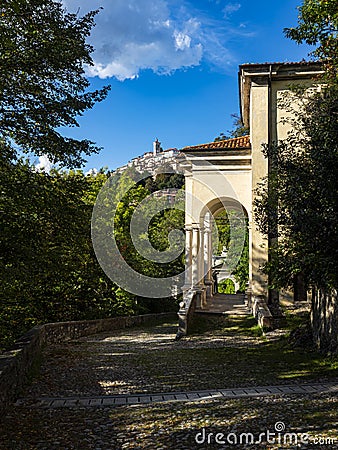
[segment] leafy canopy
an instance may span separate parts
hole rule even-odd
[[[326,74],[328,79],[336,83],[338,82],[338,63],[337,59],[338,51],[338,4],[337,0],[304,0],[303,4],[299,7],[298,26],[293,28],[286,28],[284,31],[287,37],[290,38],[299,44],[304,43],[311,45],[316,46],[311,55],[316,58],[325,62],[326,68]]]
[[[84,161],[82,156],[99,151],[93,142],[63,137],[58,130],[59,127],[78,126],[76,117],[88,109],[92,108],[95,102],[103,100],[107,95],[109,87],[88,93],[89,82],[85,76],[84,66],[93,64],[91,56],[93,48],[86,43],[86,39],[94,25],[94,18],[98,11],[93,11],[82,17],[66,12],[59,1],[49,0],[2,0],[0,7],[0,140],[9,145],[16,151],[38,155],[46,154],[52,162],[59,162],[68,167],[81,165]]]
[[[292,120],[292,129],[285,140],[281,141],[270,147],[265,145],[265,155],[274,161],[274,167],[269,175],[269,179],[262,182],[258,190],[258,197],[255,202],[255,220],[262,232],[268,236],[271,221],[278,223],[278,245],[270,249],[272,256],[270,264],[267,268],[273,286],[278,288],[292,285],[294,275],[302,272],[308,284],[327,289],[338,285],[336,266],[338,255],[337,203],[338,177],[337,171],[338,163],[338,97],[336,88],[331,86],[319,93],[314,93],[310,99],[301,91],[294,93],[292,106],[297,98],[298,107]]]
[[[228,130],[227,134],[221,132],[219,136],[214,139],[215,142],[226,140],[239,137],[246,136],[249,134],[249,130],[243,123],[241,117],[237,114],[230,114],[233,119],[233,130]]]
[[[305,0],[299,8],[298,27],[284,29],[285,35],[300,44],[304,42],[315,47],[311,54],[315,58],[323,62],[325,72],[321,92],[314,92],[310,99],[305,90],[294,87],[292,99],[285,97],[279,106],[291,114],[291,130],[286,139],[265,147],[265,154],[273,163],[268,179],[262,181],[255,204],[256,220],[262,233],[268,235],[271,231],[271,224],[278,224],[278,243],[270,248],[271,258],[265,269],[269,273],[272,287],[283,287],[291,285],[296,274],[302,273],[307,283],[325,289],[337,286],[336,262],[337,258],[337,206],[338,108],[338,4],[336,0]]]

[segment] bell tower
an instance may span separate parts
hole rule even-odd
[[[154,156],[155,156],[161,152],[162,151],[161,144],[158,139],[157,137],[156,139],[153,143],[153,152]]]

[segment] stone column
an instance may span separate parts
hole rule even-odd
[[[204,242],[205,236],[205,232],[204,227],[200,227],[200,232],[199,253],[198,257],[199,265],[199,288],[201,292],[201,303],[200,305],[203,309],[206,305],[206,289],[204,275],[205,277],[205,261],[204,257],[205,253],[205,246]]]
[[[204,288],[204,276],[205,272],[204,261],[204,228],[200,226],[199,233],[199,252],[198,256],[199,274],[199,285]]]
[[[185,284],[184,289],[190,289],[192,286],[192,227],[188,225],[185,228],[186,235],[185,252],[185,263],[186,269],[185,280]]]
[[[204,227],[204,267],[206,291],[207,297],[211,297],[213,291],[212,286],[213,282],[212,277],[212,243],[210,213],[207,213],[205,218]]]
[[[198,259],[199,253],[200,238],[200,234],[199,225],[197,224],[193,224],[192,231],[192,262],[191,266],[192,272],[192,288],[197,289],[198,291],[199,285],[199,263]]]

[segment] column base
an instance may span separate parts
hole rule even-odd
[[[211,298],[212,298],[213,294],[213,281],[209,280],[208,280],[203,284],[205,284],[206,292],[206,299]]]

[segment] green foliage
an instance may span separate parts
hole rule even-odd
[[[120,252],[127,264],[135,270],[135,271],[143,273],[147,272],[146,260],[135,249],[130,231],[130,223],[135,210],[142,200],[146,198],[149,192],[142,186],[136,185],[130,188],[127,193],[117,205],[114,223],[114,234]],[[123,181],[128,179],[123,177],[122,180]]]
[[[176,300],[172,298],[158,300],[138,298],[115,285],[103,272],[96,259],[91,240],[91,215],[98,192],[106,182],[110,182],[118,195],[129,188],[128,192],[118,204],[117,198],[110,199],[110,204],[117,207],[115,219],[115,236],[125,260],[139,272],[155,277],[169,276],[185,269],[182,257],[169,264],[156,264],[144,258],[135,250],[130,235],[130,220],[136,208],[149,193],[142,184],[132,186],[136,172],[132,170],[108,181],[109,174],[103,171],[95,175],[85,175],[80,171],[61,172],[54,169],[50,174],[36,172],[28,163],[21,160],[14,162],[9,158],[11,148],[4,146],[0,158],[0,178],[1,192],[0,203],[1,248],[0,269],[2,276],[0,282],[1,301],[0,318],[0,349],[6,347],[35,324],[58,321],[92,319],[153,312],[172,311],[177,308]],[[165,210],[155,217],[150,225],[149,238],[160,251],[168,248],[168,231],[184,228],[184,214],[178,210]]]
[[[95,221],[95,237],[103,233],[99,245],[106,256],[106,260],[114,260],[114,273],[123,273],[125,263],[137,273],[152,278],[155,285],[156,279],[174,277],[184,271],[184,249],[176,235],[177,231],[183,234],[184,226],[184,212],[179,209],[172,209],[171,197],[157,193],[159,182],[164,190],[177,183],[177,177],[174,173],[168,177],[145,178],[136,172],[134,167],[110,178],[105,189],[101,192],[99,202],[102,206],[102,213]],[[152,299],[137,297],[135,301],[139,312],[156,312],[176,309],[176,299],[172,298],[164,299]],[[110,256],[113,241],[106,237],[107,230],[114,229],[114,238],[121,257],[117,259],[116,254]],[[153,190],[153,195],[148,189],[149,185]],[[166,251],[164,261],[161,253]],[[177,194],[175,204],[179,196]],[[109,204],[109,208],[104,207]]]
[[[152,185],[152,189],[148,189],[151,191],[149,192],[154,192],[158,190],[169,189],[181,189],[184,185],[184,176],[180,174],[176,173],[175,174],[167,173],[161,173],[156,175],[155,180],[154,180]]]
[[[10,153],[10,149],[4,146],[0,159],[0,180],[1,190],[0,205],[1,247],[0,270],[2,275],[0,282],[1,301],[0,318],[0,348],[8,346],[13,340],[33,326],[40,323],[57,321],[91,319],[133,314],[152,311],[138,304],[136,297],[125,292],[105,276],[96,259],[91,242],[91,219],[92,209],[98,192],[109,176],[102,171],[96,175],[85,176],[80,171],[41,173],[34,171],[30,165],[20,160],[13,162],[5,155]]]
[[[218,283],[218,291],[219,293],[228,294],[235,294],[235,287],[234,282],[230,279],[225,279]]]
[[[216,137],[214,141],[216,142],[244,136],[247,136],[249,133],[249,129],[246,127],[244,125],[241,118],[236,114],[230,114],[233,119],[233,130],[228,130],[227,134],[222,133],[217,137]]]
[[[249,232],[247,227],[246,232],[244,245],[240,259],[240,260],[235,269],[234,274],[236,280],[239,284],[239,291],[244,292],[246,291],[249,278]]]
[[[46,0],[3,0],[0,6],[0,204],[1,247],[0,268],[1,273],[0,348],[8,345],[19,335],[35,324],[63,320],[89,319],[135,313],[139,311],[135,297],[121,290],[106,277],[96,259],[91,241],[91,215],[96,196],[110,174],[103,170],[95,176],[85,176],[79,171],[62,172],[54,170],[49,174],[36,172],[30,165],[18,156],[23,153],[33,156],[47,155],[52,163],[68,167],[80,166],[84,161],[83,156],[99,150],[91,141],[66,138],[60,134],[60,127],[78,126],[76,118],[108,95],[109,86],[92,93],[84,71],[85,65],[92,65],[92,48],[85,42],[92,28],[97,11],[90,12],[83,17],[65,12],[60,1]]]
[[[316,46],[311,55],[317,59],[325,62],[326,75],[327,79],[332,83],[338,84],[338,61],[337,57],[338,53],[338,4],[336,0],[304,0],[302,6],[299,7],[298,26],[293,28],[286,28],[284,31],[287,36],[299,44],[304,42],[310,45]]]
[[[212,239],[214,246],[213,250],[213,254],[220,256],[224,249],[228,249],[230,240],[230,225],[227,213],[224,209],[214,218],[214,224],[212,232]]]
[[[244,245],[242,251],[239,247],[243,244],[241,237],[242,237],[241,229],[243,225],[242,220],[236,216],[236,211],[221,211],[214,219],[214,225],[212,234],[214,245],[213,254],[220,256],[225,249],[227,252],[227,257],[228,261],[233,255],[233,253],[237,253],[241,250],[241,257],[233,273],[237,282],[240,284],[239,290],[243,292],[246,290],[249,277],[249,237],[247,223],[246,224],[246,229]],[[230,230],[229,214],[232,219],[232,230]],[[230,238],[233,240],[231,248],[230,245]],[[230,231],[232,231],[232,235],[230,236]],[[215,245],[217,242],[217,249]],[[229,248],[232,250],[229,252]],[[216,238],[217,235],[218,241]]]
[[[337,203],[338,179],[338,93],[336,87],[328,87],[308,98],[301,91],[293,93],[293,103],[298,96],[298,106],[294,112],[293,128],[286,139],[265,150],[266,155],[273,163],[273,169],[268,180],[263,181],[258,190],[259,197],[255,203],[255,219],[264,235],[269,232],[269,223],[273,222],[278,223],[278,245],[271,248],[271,260],[265,269],[270,274],[272,286],[277,288],[291,286],[295,275],[302,272],[307,285],[314,285],[325,290],[338,285],[336,265],[338,257]]]
[[[182,255],[169,263],[161,263],[155,262],[141,255],[134,246],[130,232],[130,223],[134,213],[137,208],[142,211],[141,216],[149,219],[149,228],[146,230],[140,230],[139,239],[149,241],[152,247],[161,252],[167,250],[170,246],[168,236],[171,231],[177,230],[184,231],[184,212],[179,209],[173,209],[167,202],[166,197],[154,197],[151,203],[147,203],[143,206],[139,204],[152,193],[146,188],[150,185],[154,192],[159,190],[171,188],[175,185],[182,185],[182,178],[176,174],[171,175],[164,174],[165,177],[158,175],[155,180],[140,183],[132,185],[130,175],[125,172],[121,177],[118,184],[120,186],[117,191],[124,189],[123,186],[128,188],[128,192],[123,197],[117,206],[114,222],[115,237],[120,251],[128,265],[138,272],[151,277],[157,278],[173,276],[184,271],[184,260]],[[158,205],[162,205],[162,210],[157,212]],[[170,243],[175,247],[175,242]]]
[[[84,75],[84,64],[93,65],[91,56],[92,48],[85,42],[94,24],[94,18],[98,11],[91,12],[82,17],[64,11],[61,2],[50,0],[2,0],[0,8],[0,140],[12,146],[13,154],[19,150],[39,156],[43,154],[47,155],[52,162],[58,162],[69,167],[80,166],[84,161],[82,154],[88,155],[99,150],[93,143],[87,140],[78,140],[63,137],[59,131],[59,127],[78,126],[76,116],[81,115],[88,109],[92,108],[95,102],[103,100],[107,95],[109,87],[93,92],[88,92],[89,82]]]
[[[90,233],[90,224],[92,209],[92,202],[99,187],[106,179],[106,175],[102,173],[96,177],[84,175],[80,172],[61,173],[54,170],[50,175],[36,172],[26,163],[20,160],[15,163],[8,160],[2,151],[0,159],[0,175],[1,195],[0,200],[1,220],[1,247],[0,270],[2,275],[0,282],[1,301],[0,320],[1,346],[6,345],[29,328],[37,323],[89,318],[97,318],[115,315],[121,313],[115,301],[116,286],[108,280],[98,264],[92,248]]]

